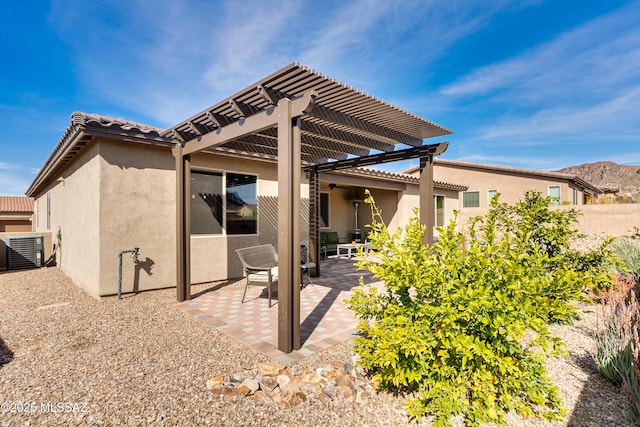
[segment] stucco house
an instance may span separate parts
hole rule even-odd
[[[346,236],[370,221],[366,205],[353,206],[363,188],[369,188],[387,216],[391,227],[403,225],[414,207],[421,207],[421,193],[432,183],[420,177],[359,168],[357,162],[365,164],[396,160],[399,155],[419,157],[429,163],[447,147],[440,144],[425,145],[422,139],[451,133],[447,129],[394,107],[297,64],[292,64],[242,91],[167,130],[122,119],[77,112],[72,114],[70,123],[26,193],[35,199],[35,232],[50,232],[57,249],[56,263],[78,285],[95,297],[117,294],[119,251],[139,248],[139,263],[124,263],[123,292],[131,292],[177,286],[180,298],[180,282],[197,283],[241,277],[244,272],[234,249],[268,243],[293,248],[300,243],[310,246],[313,254],[319,229],[333,229]],[[303,101],[313,105],[300,109],[298,119],[277,122],[293,128],[290,137],[300,142],[299,163],[287,172],[283,165],[281,129],[260,123],[272,121],[285,104],[293,111]],[[294,196],[293,211],[287,214],[302,218],[292,237],[283,237],[282,198]],[[453,201],[463,187],[441,181],[435,185]],[[235,136],[217,145],[204,143],[228,134]],[[190,274],[184,275],[179,260],[185,261]],[[327,224],[313,219],[324,214]],[[291,176],[293,180],[284,191],[282,186]],[[359,221],[356,225],[354,209],[358,209]],[[186,229],[186,249],[181,243]],[[299,173],[299,186],[294,178]]]
[[[527,190],[537,190],[546,196],[551,196],[555,198],[554,204],[585,205],[588,197],[601,194],[601,189],[576,176],[563,173],[536,170],[449,160],[440,158],[434,160],[434,180],[445,180],[468,186],[468,188],[462,192],[454,209],[459,210],[478,208],[487,209],[491,200],[496,193],[500,193],[500,201],[512,204],[522,199]],[[412,168],[404,172],[414,176],[419,172],[417,168]]]
[[[0,233],[5,232],[28,232],[32,231],[32,220],[34,209],[34,200],[32,197],[16,196],[0,196]]]

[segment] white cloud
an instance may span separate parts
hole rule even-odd
[[[559,100],[584,99],[585,95],[596,96],[606,95],[608,91],[638,78],[638,69],[636,65],[640,60],[640,29],[637,25],[637,17],[640,12],[640,5],[636,3],[592,21],[558,36],[550,42],[537,46],[518,56],[476,69],[457,81],[443,88],[442,92],[447,95],[461,97],[489,95],[499,96],[502,90],[510,98],[516,97],[529,102],[541,103]]]
[[[529,144],[536,139],[539,144],[555,144],[559,139],[580,142],[600,138],[604,143],[609,136],[614,135],[616,139],[637,140],[640,127],[638,120],[638,111],[640,111],[640,86],[633,88],[627,93],[598,104],[587,106],[582,109],[580,105],[564,106],[540,111],[528,117],[513,117],[497,122],[486,129],[481,137],[486,140],[508,140],[516,145],[520,141],[525,141]]]

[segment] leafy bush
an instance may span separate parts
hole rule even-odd
[[[379,210],[372,201],[371,243],[377,251],[377,261],[364,259],[358,265],[384,281],[384,291],[364,286],[355,290],[347,303],[360,320],[358,328],[361,335],[355,341],[354,347],[364,368],[374,374],[374,379],[381,389],[412,393],[412,398],[407,405],[409,414],[417,419],[426,414],[435,414],[435,426],[447,426],[452,415],[462,414],[468,426],[490,421],[504,424],[504,413],[515,410],[521,415],[560,419],[565,412],[556,388],[546,374],[545,361],[548,356],[562,354],[563,342],[550,334],[548,322],[568,322],[578,314],[571,302],[583,298],[583,288],[603,285],[596,268],[587,268],[579,274],[572,266],[573,261],[561,254],[568,246],[569,226],[575,219],[574,214],[548,213],[548,200],[528,192],[523,203],[512,208],[494,198],[490,211],[485,216],[474,219],[468,231],[469,238],[457,230],[454,222],[439,231],[439,241],[430,248],[423,246],[425,229],[420,225],[416,211],[404,229],[389,235]]]

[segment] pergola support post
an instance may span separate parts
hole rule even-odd
[[[419,183],[420,205],[420,223],[426,227],[424,239],[424,244],[427,246],[431,246],[434,241],[433,235],[434,227],[434,203],[433,180],[433,169],[434,155],[428,155],[420,158],[420,174]]]
[[[190,218],[190,202],[189,198],[190,190],[190,156],[184,154],[182,145],[178,144],[173,150],[176,163],[176,225],[177,235],[176,244],[176,286],[177,292],[176,299],[180,302],[191,299],[190,290],[190,233],[191,229]]]
[[[300,287],[301,279],[300,256],[300,189],[301,167],[301,122],[299,118],[293,119],[290,99],[281,99],[278,104],[278,258],[278,349],[284,352],[289,353],[300,348]]]

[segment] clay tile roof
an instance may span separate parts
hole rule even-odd
[[[410,175],[406,173],[389,171],[380,169],[376,169],[364,167],[357,167],[334,172],[343,175],[355,175],[397,181],[409,182],[415,184],[419,183],[419,178],[416,176]],[[434,181],[434,187],[441,189],[448,189],[456,191],[466,191],[469,186],[440,181]]]
[[[26,193],[30,195],[35,194],[36,190],[66,167],[69,162],[91,141],[91,136],[99,136],[127,141],[164,145],[172,147],[174,143],[169,139],[161,137],[162,129],[147,125],[119,118],[75,111],[71,116],[71,122],[36,176]]]
[[[34,200],[32,197],[16,196],[0,196],[0,213],[33,213],[34,204]]]
[[[546,171],[530,169],[511,167],[506,166],[492,165],[437,158],[434,161],[436,165],[446,165],[465,168],[476,169],[480,169],[498,172],[516,173],[547,178],[553,178],[566,180],[574,182],[585,190],[598,194],[603,193],[602,189],[588,182],[577,176],[559,172]],[[416,166],[402,172],[408,174],[414,174],[420,169]]]

